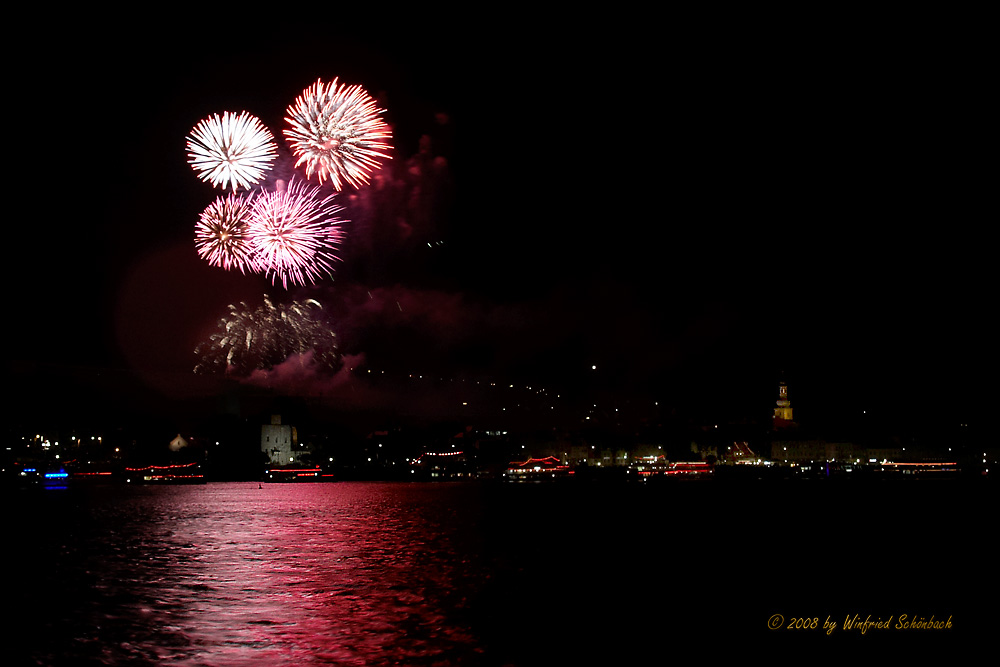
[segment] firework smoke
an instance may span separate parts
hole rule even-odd
[[[373,99],[359,85],[351,86],[341,85],[335,80],[325,85],[319,80],[303,92],[287,110],[286,120],[290,126],[283,131],[297,158],[296,167],[304,163],[307,179],[316,174],[321,185],[328,178],[336,190],[341,190],[345,183],[356,188],[368,183],[370,172],[380,167],[381,160],[389,158],[391,133]]]
[[[271,132],[254,116],[244,111],[239,114],[225,112],[221,117],[217,114],[200,122],[193,130],[187,141],[189,162],[201,180],[225,189],[231,185],[234,191],[240,186],[248,189],[262,179],[276,157],[276,147]]]

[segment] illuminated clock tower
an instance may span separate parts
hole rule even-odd
[[[793,420],[793,411],[788,396],[788,388],[786,382],[779,382],[779,395],[774,412],[774,427],[778,428],[789,425]]]

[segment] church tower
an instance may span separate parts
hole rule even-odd
[[[775,429],[790,426],[793,421],[793,413],[790,401],[788,397],[788,388],[786,383],[783,381],[779,383],[779,395],[774,412],[773,422]]]

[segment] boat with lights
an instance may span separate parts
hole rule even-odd
[[[150,465],[142,467],[125,467],[126,481],[131,483],[154,484],[203,484],[207,483],[203,470],[199,462],[192,462],[183,464],[161,465]]]
[[[575,473],[569,466],[564,464],[555,455],[542,458],[530,458],[522,462],[514,461],[509,464],[504,474],[504,480],[514,482],[538,482],[568,479]]]
[[[698,461],[696,462],[663,462],[659,465],[638,470],[639,478],[645,481],[656,480],[675,480],[679,481],[710,480],[714,475],[714,466],[707,462]]]
[[[304,483],[331,482],[335,480],[334,473],[323,470],[319,465],[315,466],[273,466],[266,469],[264,475],[264,481],[276,483]]]

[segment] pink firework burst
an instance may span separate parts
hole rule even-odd
[[[225,112],[221,117],[217,114],[200,122],[193,130],[187,141],[189,162],[201,180],[226,189],[231,184],[234,191],[240,186],[248,189],[263,178],[264,174],[269,171],[277,155],[273,136],[258,118],[244,111],[239,114]]]
[[[340,191],[345,183],[357,188],[368,183],[370,173],[380,167],[382,160],[389,159],[391,131],[381,117],[383,111],[360,85],[351,86],[341,85],[335,80],[325,85],[319,80],[304,91],[287,110],[286,120],[289,125],[284,134],[298,160],[295,167],[304,163],[307,179],[316,174],[321,185],[328,177],[335,188]]]
[[[286,188],[261,194],[254,200],[248,223],[251,244],[259,269],[271,278],[273,284],[280,277],[283,286],[287,289],[288,283],[306,285],[333,273],[333,262],[339,259],[334,253],[344,236],[343,221],[334,215],[343,208],[333,203],[335,193],[323,198],[318,187],[312,187],[293,179]]]
[[[199,256],[210,264],[228,270],[236,267],[243,273],[258,272],[257,262],[250,243],[248,224],[253,198],[234,194],[218,198],[203,211],[195,228],[195,245]]]

